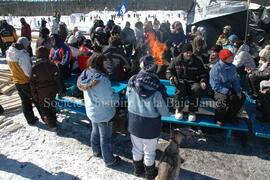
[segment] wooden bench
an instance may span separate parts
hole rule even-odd
[[[179,120],[175,119],[174,115],[172,115],[168,117],[162,117],[162,121],[168,123],[172,123],[184,125],[197,126],[225,129],[225,137],[227,138],[231,137],[232,133],[232,131],[241,131],[245,132],[249,131],[248,125],[244,119],[240,120],[240,123],[236,125],[234,124],[225,123],[222,127],[216,125],[215,121],[213,116],[199,115],[197,117],[197,121],[193,122],[191,122],[187,121],[187,117],[185,116],[184,120]],[[86,115],[85,107],[84,104],[82,104],[72,101],[64,99],[58,98],[56,98],[57,102],[57,108],[60,109],[66,109],[72,111],[73,111],[82,115]],[[127,81],[122,81],[124,82],[112,82],[112,88],[118,93],[126,89],[127,85]],[[171,97],[173,97],[176,89],[174,86],[171,86],[169,81],[167,80],[161,80],[161,81],[165,86],[167,90],[167,94]],[[70,84],[74,86],[76,86],[77,77],[76,76],[72,76],[71,78],[65,81],[65,83]],[[204,106],[202,108],[212,113],[214,112],[214,107]],[[211,98],[207,97],[203,97],[200,102],[207,102],[205,101],[214,102]]]

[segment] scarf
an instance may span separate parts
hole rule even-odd
[[[138,94],[138,95],[144,99],[148,98],[149,97],[155,93],[157,91],[159,91],[161,94],[166,103],[167,95],[165,86],[161,83],[157,75],[153,73],[144,71],[145,70],[141,70],[138,74],[133,76],[129,81],[128,86],[134,89]]]

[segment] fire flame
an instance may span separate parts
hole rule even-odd
[[[167,47],[168,46],[164,43],[160,43],[157,39],[155,35],[156,34],[150,33],[149,32],[148,37],[150,49],[150,53],[156,60],[156,64],[160,65],[164,65],[164,62],[162,56],[165,51],[166,51]]]

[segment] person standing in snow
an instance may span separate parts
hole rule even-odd
[[[128,129],[130,133],[132,144],[132,150],[134,171],[133,174],[137,176],[144,174],[146,179],[153,179],[156,177],[157,173],[155,166],[155,162],[157,139],[159,137],[161,129],[161,116],[169,116],[169,111],[166,104],[167,99],[166,88],[160,81],[158,77],[155,73],[157,68],[156,61],[152,56],[145,56],[140,59],[140,63],[141,71],[137,74],[131,77],[128,83],[126,94],[128,101],[128,110],[129,122]]]
[[[87,116],[91,120],[92,124],[92,129],[91,136],[90,140],[93,153],[96,157],[102,156],[105,164],[108,168],[120,164],[121,158],[117,156],[113,156],[112,149],[111,141],[112,131],[112,119],[116,112],[115,104],[119,102],[119,94],[115,93],[111,86],[111,82],[109,80],[105,69],[103,64],[106,59],[106,57],[102,54],[97,53],[92,55],[89,59],[89,68],[85,69],[78,78],[77,85],[80,90],[83,91]]]
[[[14,83],[22,102],[22,107],[23,113],[26,119],[28,124],[32,125],[38,121],[38,118],[34,116],[33,108],[32,107],[32,103],[34,103],[38,110],[40,115],[41,115],[39,107],[37,102],[32,99],[30,84],[30,80],[29,78],[31,70],[31,60],[29,55],[27,51],[26,51],[29,45],[29,40],[25,37],[20,37],[17,41],[17,43],[12,44],[12,45],[7,51],[7,57],[6,59],[11,71],[13,83]]]
[[[56,93],[59,92],[63,93],[65,90],[64,84],[61,79],[59,70],[55,64],[49,61],[49,50],[44,46],[40,46],[36,51],[37,62],[35,64],[32,68],[30,75],[30,85],[33,98],[39,105],[40,109],[42,113],[41,115],[48,126],[50,128],[53,130],[56,130],[57,125],[56,123],[57,121],[55,105],[56,103],[55,101]]]
[[[22,18],[20,19],[21,25],[21,37],[26,37],[27,39],[28,37],[29,43],[30,41],[29,46],[27,50],[31,58],[33,55],[31,44],[31,37],[32,39],[31,34],[31,28],[29,24],[28,24],[24,18]]]

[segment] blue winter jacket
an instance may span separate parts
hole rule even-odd
[[[228,94],[229,90],[232,90],[237,93],[240,92],[241,92],[240,81],[239,75],[237,74],[237,70],[236,66],[232,64],[230,65],[224,63],[220,60],[219,60],[210,71],[210,84],[213,90],[219,93],[224,94]]]
[[[87,69],[83,71],[78,79],[77,84],[79,89],[83,91],[85,103],[86,113],[89,119],[92,121],[97,123],[102,122],[107,122],[111,120],[114,116],[116,111],[115,108],[118,102],[119,102],[119,98],[118,94],[114,92],[111,86],[111,83],[106,75],[96,70],[92,69]]]
[[[159,136],[161,127],[161,116],[169,116],[169,111],[163,96],[158,90],[145,97],[141,95],[141,97],[136,90],[129,85],[127,88],[126,94],[128,101],[129,121],[129,125],[128,129],[130,133],[140,138],[149,139],[157,138]],[[154,89],[144,84],[142,86],[143,91],[153,91]],[[131,77],[130,81],[133,79]],[[139,86],[141,85],[136,84]]]

